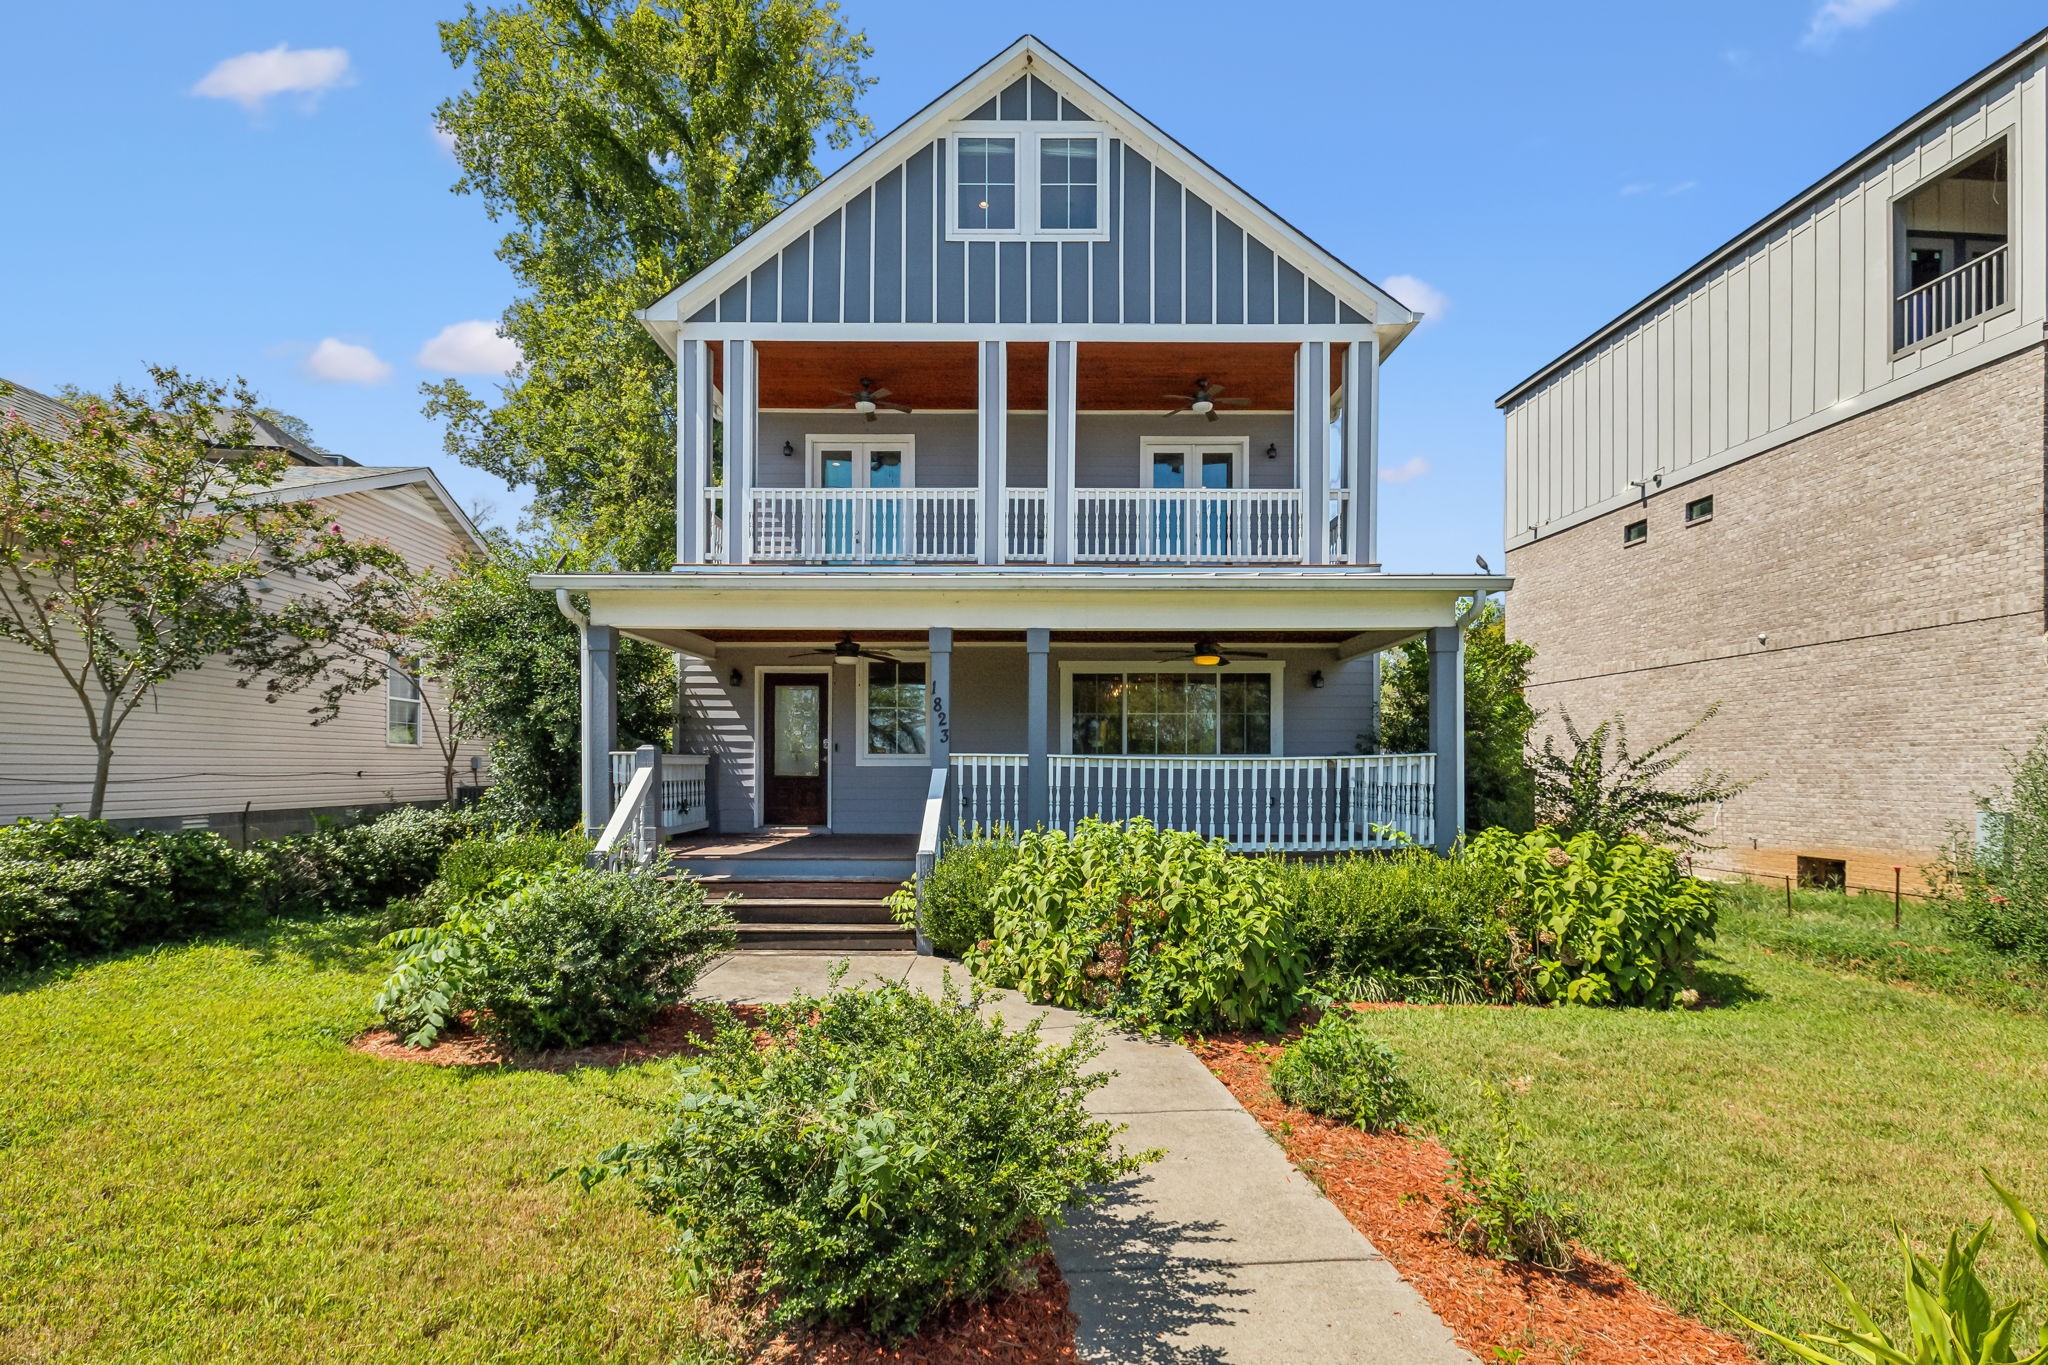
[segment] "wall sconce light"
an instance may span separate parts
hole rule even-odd
[[[782,455],[786,458],[791,458],[795,454],[792,442],[785,440],[782,446]]]
[[[1269,443],[1265,453],[1268,460],[1273,460],[1277,459],[1278,452],[1276,443]]]
[[[1324,687],[1326,683],[1325,674],[1320,670],[1316,670],[1310,675],[1309,682],[1311,688],[1320,689]]]
[[[741,670],[735,665],[731,670],[728,679],[728,685],[735,690],[743,686],[743,676]]]

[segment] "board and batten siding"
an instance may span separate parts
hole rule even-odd
[[[2048,147],[2048,79],[2038,58],[1970,103],[1816,193],[1796,212],[1683,278],[1582,354],[1502,402],[1506,412],[1506,544],[1512,548],[1612,510],[1637,497],[1638,480],[1660,491],[2036,343],[2048,312],[2048,200],[2044,200]],[[2009,308],[1919,347],[1893,353],[1894,204],[2000,137],[2009,139],[2010,235]]]
[[[687,320],[693,323],[911,324],[1170,324],[1175,325],[1364,324],[1367,319],[1309,276],[1310,272],[1115,136],[1107,136],[1102,189],[1107,241],[947,240],[946,140],[942,135],[920,147]],[[1034,76],[1024,76],[968,117],[1038,122],[1085,121],[1091,117]]]
[[[236,672],[219,662],[174,679],[136,710],[117,737],[105,814],[112,819],[151,820],[193,816],[439,801],[443,797],[442,758],[422,719],[422,744],[414,747],[387,744],[385,689],[346,699],[338,719],[316,727],[310,723],[311,694],[296,694],[268,704],[259,683],[239,689]],[[86,812],[95,760],[79,702],[49,660],[11,642],[0,642],[0,821]],[[449,570],[468,543],[434,513],[431,494],[416,486],[323,496],[321,510],[353,537],[381,539],[416,565]],[[470,756],[487,753],[481,741],[463,747],[457,781],[467,781]]]

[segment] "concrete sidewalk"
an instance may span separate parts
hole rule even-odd
[[[1293,1165],[1215,1077],[1186,1048],[1112,1033],[1097,1065],[1117,1073],[1089,1102],[1095,1113],[1128,1127],[1121,1140],[1131,1148],[1161,1147],[1166,1154],[1053,1236],[1055,1254],[1070,1289],[1081,1355],[1090,1360],[1168,1365],[1227,1362],[1237,1365],[1473,1365],[1427,1304]],[[834,964],[846,961],[848,985],[876,979],[903,982],[936,994],[948,969],[965,988],[966,972],[959,964],[907,954],[832,955],[760,952],[734,955],[714,966],[700,981],[699,995],[738,1002],[776,1000],[823,988]],[[1065,1038],[1083,1018],[1073,1012],[1031,1005],[1013,992],[1001,992],[992,1008],[1014,1023],[1041,1016],[1047,1037]]]

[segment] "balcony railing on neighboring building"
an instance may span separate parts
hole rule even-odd
[[[1294,757],[1237,755],[1165,756],[1050,755],[1047,760],[1050,824],[1068,831],[1087,816],[1113,820],[1142,816],[1162,827],[1191,830],[1244,850],[1320,851],[1394,847],[1404,839],[1426,846],[1434,842],[1434,755],[1427,754]],[[1028,758],[1022,754],[953,754],[951,760],[958,823],[965,828],[1021,828],[1028,824],[1025,787]]]
[[[1895,350],[1902,350],[1942,336],[2004,306],[2008,296],[2009,245],[1999,247],[1898,296],[1895,302]]]

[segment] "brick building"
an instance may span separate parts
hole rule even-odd
[[[2043,536],[2048,439],[2048,33],[2013,50],[1506,394],[1510,628],[1537,649],[1532,698],[1551,724],[1624,713],[1640,748],[1723,704],[1692,745],[1698,760],[1756,782],[1718,811],[1715,862],[1736,870],[1887,886],[1901,863],[1909,885],[1952,830],[1971,828],[1978,797],[2000,786],[2008,755],[2048,719],[2048,538]]]

